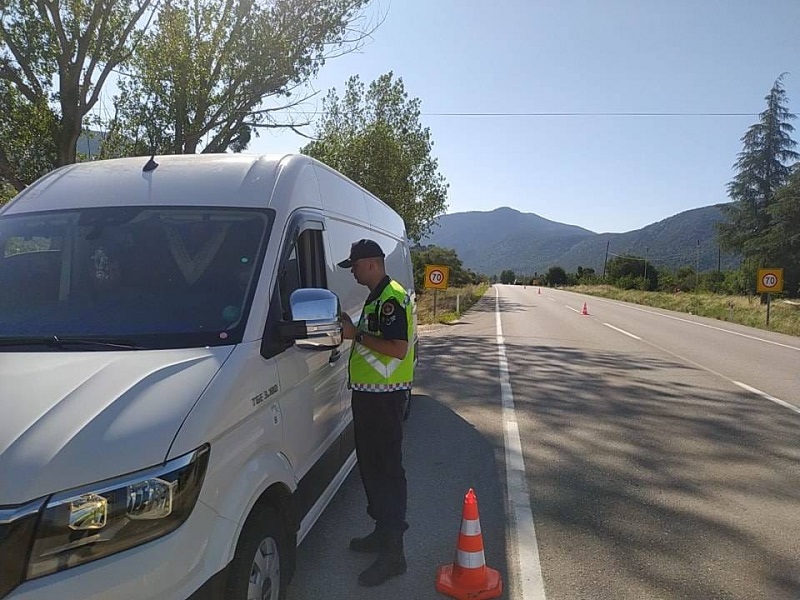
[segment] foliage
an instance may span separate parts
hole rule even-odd
[[[390,72],[379,77],[366,88],[357,75],[349,78],[343,97],[339,97],[335,89],[330,90],[323,103],[323,116],[316,126],[316,140],[303,147],[302,152],[316,158],[344,174],[388,204],[404,219],[408,237],[417,242],[430,231],[435,218],[446,211],[447,185],[444,178],[438,171],[438,162],[431,154],[433,144],[430,130],[420,124],[420,99],[409,99],[402,80]]]
[[[9,184],[0,181],[0,207],[7,202],[16,195],[16,189]]]
[[[771,226],[764,238],[766,252],[773,264],[768,266],[782,266],[784,270],[784,290],[792,295],[800,295],[800,165],[796,169],[789,182],[776,192],[774,201],[768,210],[771,218]]]
[[[286,112],[287,106],[284,101],[296,86],[309,80],[330,56],[329,46],[334,46],[339,54],[358,48],[365,34],[353,26],[361,21],[360,10],[369,0],[273,0],[269,2],[248,0],[170,0],[159,13],[156,26],[138,47],[130,65],[130,76],[120,81],[120,94],[115,98],[116,116],[110,124],[108,141],[104,148],[104,155],[156,153],[182,153],[243,151],[259,128],[293,127],[297,124],[277,121],[276,110]],[[266,100],[274,100],[277,106],[265,107]]]
[[[736,295],[722,295],[707,293],[659,292],[651,292],[636,290],[623,290],[610,286],[579,286],[572,291],[702,316],[797,336],[800,336],[800,306],[783,301],[773,301],[770,310],[770,325],[766,327],[766,307],[755,298]]]
[[[489,286],[488,281],[477,284],[470,284],[459,287],[451,287],[446,290],[437,290],[435,295],[431,289],[417,294],[416,300],[418,324],[422,325],[438,323],[448,323],[456,320],[479,300],[483,297]],[[435,298],[436,309],[435,316],[433,308]]]
[[[499,279],[501,284],[513,284],[516,280],[516,276],[513,270],[503,270],[500,275]]]
[[[728,193],[733,202],[722,207],[727,220],[719,225],[719,236],[722,246],[742,253],[751,270],[759,266],[776,266],[769,263],[780,258],[773,253],[775,246],[770,244],[770,233],[774,217],[773,208],[778,190],[788,182],[791,171],[790,165],[800,157],[793,149],[797,143],[790,137],[795,128],[788,122],[796,117],[786,109],[788,101],[782,84],[783,74],[776,81],[766,98],[767,108],[760,114],[759,122],[751,126],[742,138],[743,147],[734,166],[738,172],[728,186]]]
[[[411,248],[411,254],[414,276],[415,288],[418,294],[424,290],[424,274],[426,265],[444,265],[449,267],[449,285],[456,287],[472,284],[477,284],[481,278],[478,274],[463,268],[462,262],[458,257],[455,250],[433,246]]]
[[[599,278],[593,268],[585,268],[581,266],[578,266],[574,279],[575,283],[591,284],[599,282]]]
[[[52,169],[56,162],[57,151],[56,140],[58,124],[54,113],[44,99],[32,104],[28,99],[6,80],[0,79],[0,103],[4,108],[0,113],[0,181],[1,187],[10,188],[16,192]],[[8,198],[12,192],[0,190],[0,196]]]
[[[129,58],[131,50],[146,29],[155,10],[155,0],[43,0],[35,2],[28,0],[4,0],[0,14],[0,96],[4,102],[4,114],[0,115],[0,180],[19,190],[52,167],[73,163],[76,159],[76,144],[87,115],[99,99],[101,90],[114,69]]]
[[[608,262],[606,269],[606,277],[608,281],[619,287],[626,289],[657,289],[658,285],[659,272],[657,268],[647,261],[645,258],[636,256],[617,256]]]
[[[545,277],[547,284],[552,286],[557,285],[563,285],[568,283],[567,275],[564,269],[560,266],[550,267]]]

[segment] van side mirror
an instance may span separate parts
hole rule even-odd
[[[341,345],[343,340],[343,333],[340,302],[337,296],[329,290],[320,288],[302,288],[294,291],[290,296],[289,302],[292,320],[281,322],[280,327],[281,336],[288,340],[294,340],[299,348],[319,350],[334,349]]]

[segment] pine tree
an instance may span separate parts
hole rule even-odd
[[[770,208],[771,224],[769,233],[766,237],[766,254],[771,263],[784,269],[784,291],[793,296],[800,295],[800,163],[795,166],[793,175],[787,184],[777,191],[774,201]]]
[[[751,126],[742,138],[743,147],[734,166],[738,172],[728,186],[728,193],[732,202],[722,207],[727,220],[719,225],[720,242],[725,249],[741,253],[751,269],[761,266],[777,266],[764,264],[771,259],[768,240],[772,219],[771,207],[775,200],[776,192],[787,183],[791,174],[791,164],[800,157],[793,149],[797,143],[790,137],[795,128],[788,122],[796,117],[787,108],[788,99],[782,84],[784,73],[776,81],[766,98],[768,108],[759,115],[759,122]]]

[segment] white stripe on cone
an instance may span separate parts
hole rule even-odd
[[[481,534],[481,528],[479,519],[472,520],[466,519],[462,519],[461,529],[461,533],[468,536],[473,536]]]
[[[471,568],[469,569],[479,568],[485,566],[485,557],[483,551],[475,552],[468,552],[460,550],[457,550],[457,564],[463,568]]]

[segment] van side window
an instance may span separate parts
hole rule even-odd
[[[322,233],[321,229],[304,229],[290,244],[286,257],[280,267],[277,285],[268,317],[266,329],[262,345],[262,354],[266,359],[279,353],[292,345],[283,342],[278,333],[277,325],[279,320],[291,320],[289,300],[291,295],[296,289],[314,287],[327,288],[326,265]]]
[[[298,245],[300,249],[300,262],[302,287],[307,287],[326,288],[327,286],[324,254],[322,236],[322,231],[309,229],[301,234],[298,240]]]
[[[291,293],[300,288],[319,287],[327,287],[324,255],[321,230],[305,229],[293,243],[289,254],[282,267],[279,283],[282,317],[285,321],[291,318],[289,310],[289,300]]]
[[[282,267],[279,283],[279,288],[282,318],[287,321],[290,317],[289,310],[289,298],[292,292],[302,287],[300,273],[297,246],[293,245],[289,255]]]

